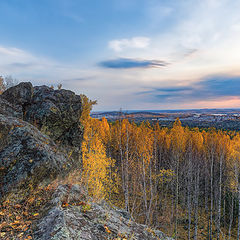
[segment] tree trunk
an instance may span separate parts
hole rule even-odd
[[[188,240],[192,239],[191,238],[191,214],[192,210],[191,203],[191,194],[192,178],[192,153],[191,155],[192,149],[190,149],[190,154],[188,164],[188,182],[187,191],[188,189],[187,198],[188,215]]]
[[[231,201],[232,199],[231,204],[231,209],[230,218],[229,225],[228,236],[228,240],[231,240],[231,231],[233,219],[233,215],[234,205],[234,197],[232,192],[231,197],[232,197]]]
[[[142,155],[141,159],[142,157],[142,173],[143,189],[143,197],[145,209],[145,214],[146,218],[145,221],[145,225],[147,222],[147,216],[148,210],[147,195],[146,176],[145,161],[144,157]]]
[[[240,185],[238,182],[238,223],[237,236],[237,240],[239,240],[240,238]]]
[[[223,156],[220,156],[219,171],[219,191],[218,204],[217,215],[218,213],[217,218],[217,240],[219,240],[220,236],[221,220],[221,205],[222,189],[222,168],[223,160]]]
[[[176,174],[176,191],[175,196],[176,194],[175,199],[175,239],[177,240],[178,238],[178,205],[179,189],[179,157],[177,157],[177,161]]]
[[[125,170],[124,168],[125,172],[125,193],[124,191],[125,197],[125,209],[128,213],[129,211],[129,135],[128,126],[127,124],[126,131],[127,138],[126,145],[126,159]]]
[[[197,170],[195,184],[195,199],[194,203],[195,207],[194,220],[195,218],[194,223],[195,227],[194,228],[194,240],[197,240],[198,234],[198,207],[199,191],[199,177],[200,171],[199,166],[197,166]]]
[[[210,220],[209,239],[211,240],[212,238],[212,233],[213,217],[213,169],[214,159],[212,154],[211,158],[211,162],[210,177]]]
[[[149,173],[150,189],[150,197],[148,209],[147,216],[147,223],[146,223],[147,225],[150,224],[150,216],[152,207],[153,195],[153,191],[152,176],[152,159],[150,159],[149,166]]]

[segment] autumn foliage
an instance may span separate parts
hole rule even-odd
[[[239,239],[240,233],[240,134],[236,132],[229,132],[212,129],[203,130],[196,128],[183,127],[178,118],[171,128],[160,127],[158,123],[152,124],[144,122],[137,124],[133,121],[119,117],[119,121],[109,122],[105,119],[94,119],[90,117],[91,106],[95,103],[82,94],[83,107],[82,116],[80,120],[84,131],[81,149],[82,153],[81,168],[76,170],[65,179],[65,183],[70,184],[79,183],[87,195],[98,201],[104,199],[109,203],[125,209],[136,221],[161,230],[176,239]],[[34,219],[38,217],[39,211],[46,204],[52,193],[40,188],[19,198],[11,197],[4,200],[0,205],[0,236],[4,239],[9,239],[13,236],[17,236],[21,239],[31,239],[31,226]],[[84,209],[88,206],[84,203],[71,203],[66,201],[62,203],[62,207],[66,208],[74,204],[80,204]]]
[[[7,196],[7,198],[4,198],[0,205],[0,239],[9,240],[16,239],[23,240],[27,240],[34,239],[32,229],[34,222],[41,216],[40,212],[45,208],[49,201],[52,195],[53,189],[53,185],[48,185],[50,186],[40,187],[40,186],[36,189],[28,188],[24,190],[14,192]]]
[[[182,127],[181,122],[177,119],[172,128],[162,128],[157,124],[151,125],[148,121],[137,124],[127,119],[120,119],[115,122],[108,123],[106,119],[93,119],[88,116],[85,126],[85,134],[82,148],[83,154],[83,175],[90,194],[95,195],[99,198],[106,198],[111,202],[129,212],[135,220],[159,228],[177,239],[237,239],[240,227],[238,219],[240,187],[239,181],[240,159],[240,137],[238,132],[227,132],[213,129],[203,130]]]

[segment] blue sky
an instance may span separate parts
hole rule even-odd
[[[94,110],[143,109],[169,109],[227,107],[240,107],[240,98],[239,94],[240,86],[240,0],[92,0],[0,0],[0,75],[6,76],[10,75],[20,81],[30,81],[35,85],[45,84],[49,85],[62,83],[64,88],[70,89],[78,93],[84,93],[92,99],[98,99],[98,104]]]

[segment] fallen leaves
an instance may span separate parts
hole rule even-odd
[[[6,227],[7,226],[8,226],[7,222],[2,222],[0,225],[0,230]]]
[[[19,127],[20,128],[24,127],[24,125],[17,124],[13,127],[18,128]]]
[[[24,232],[22,232],[16,236],[20,237],[18,238],[22,238],[24,234]]]
[[[105,224],[104,226],[105,230],[109,235],[111,232],[107,226]]]
[[[64,208],[68,207],[70,205],[66,202],[62,202],[62,205],[60,205]]]
[[[85,212],[89,211],[91,209],[91,205],[82,201],[78,201],[70,202],[71,203],[64,201],[63,201],[61,205],[63,207],[61,208],[66,208],[70,206],[82,206],[82,211]]]
[[[27,200],[28,202],[28,203],[32,204],[35,200],[35,199],[36,198],[32,197]]]
[[[29,228],[29,226],[27,225],[23,225],[22,227],[22,231],[24,231],[24,232],[28,230]]]
[[[28,237],[23,240],[28,240],[32,239],[31,235],[30,237],[29,235]]]
[[[9,224],[12,225],[20,224],[20,221],[16,220],[13,222]]]
[[[39,210],[46,205],[51,197],[52,191],[46,190],[44,187],[40,188],[40,187],[34,190],[23,190],[16,193],[12,193],[7,199],[0,204],[0,239],[13,239],[28,240],[33,239],[31,235],[33,231],[31,230],[33,222],[40,217]]]
[[[84,202],[80,201],[81,202],[76,202],[76,206],[84,206],[88,205]]]

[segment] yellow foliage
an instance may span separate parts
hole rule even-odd
[[[82,117],[81,121],[84,127],[84,132],[82,146],[82,164],[83,166],[82,179],[87,189],[88,193],[98,199],[106,198],[109,193],[114,187],[113,178],[114,174],[112,170],[114,166],[114,160],[106,156],[106,150],[104,144],[107,140],[109,128],[108,122],[104,118],[101,122],[97,119],[93,119],[89,116],[90,106],[92,102],[88,100],[84,95],[83,99],[85,103],[84,111],[86,111]]]

